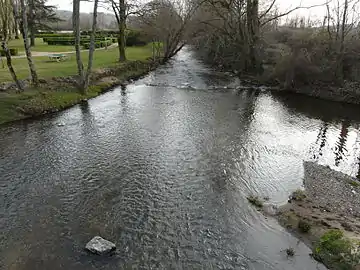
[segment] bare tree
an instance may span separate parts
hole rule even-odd
[[[78,87],[82,94],[86,93],[89,85],[89,81],[92,70],[93,61],[93,57],[95,49],[95,39],[97,24],[97,13],[99,0],[95,0],[94,3],[93,17],[92,26],[92,30],[90,38],[90,44],[88,60],[88,64],[86,72],[85,72],[83,63],[81,57],[81,51],[80,42],[81,38],[80,23],[80,0],[73,0],[73,28],[75,39],[75,45],[76,57],[78,72]]]
[[[106,0],[108,5],[109,5],[115,16],[117,25],[117,28],[119,32],[118,37],[119,60],[121,62],[126,61],[126,37],[127,21],[130,16],[138,16],[141,12],[141,4],[139,4],[137,0]]]
[[[123,0],[110,0],[111,6],[115,15],[118,26],[119,33],[118,36],[119,59],[120,62],[126,61],[126,53],[125,49],[126,45],[125,33],[126,27],[126,22],[128,14],[127,15],[127,10],[129,10],[129,7],[127,7],[127,3]]]
[[[22,91],[23,87],[17,76],[13,67],[12,64],[11,54],[9,49],[8,48],[7,44],[9,39],[9,35],[10,35],[12,31],[11,27],[13,19],[13,13],[12,4],[11,0],[0,0],[0,17],[1,33],[2,37],[1,46],[5,54],[9,71],[13,79],[16,84],[18,89]]]
[[[21,21],[23,41],[24,41],[24,46],[28,63],[32,80],[32,84],[35,86],[39,85],[38,84],[38,77],[34,63],[32,57],[32,55],[28,38],[28,28],[27,11],[24,0],[20,0],[21,15],[22,21]],[[15,11],[15,18],[17,18],[17,11]]]
[[[13,13],[14,19],[14,28],[13,30],[15,35],[15,39],[20,39],[19,32],[20,34],[20,28],[19,24],[18,11],[20,6],[19,4],[19,0],[12,0]]]
[[[329,42],[329,47],[333,49],[336,53],[336,69],[335,73],[338,84],[342,84],[344,80],[344,59],[346,48],[346,40],[348,35],[357,27],[360,20],[359,14],[358,10],[360,5],[360,0],[344,0],[344,2],[340,2],[339,0],[333,0],[332,2],[328,2],[326,6],[327,15],[326,16],[327,30]]]
[[[80,22],[80,0],[73,0],[73,15],[72,13],[73,19],[72,17],[73,28],[75,39],[75,45],[76,57],[77,65],[79,80],[79,88],[81,88],[80,85],[83,85],[84,77],[84,68],[83,63],[81,57],[81,48],[80,43],[81,39]]]
[[[166,61],[178,53],[187,42],[187,32],[197,8],[201,5],[202,1],[180,0],[175,1],[165,0],[157,0],[146,4],[142,9],[139,17],[141,22],[141,27],[152,39],[157,44],[163,43],[163,61]]]
[[[260,4],[258,0],[205,0],[205,2],[201,7],[201,16],[197,16],[198,23],[198,27],[203,28],[200,37],[196,39],[205,46],[201,46],[212,57],[222,66],[230,66],[238,70],[251,73],[261,73],[263,69],[262,64],[263,45],[261,36],[264,28],[273,23],[277,24],[278,20],[299,9],[309,9],[318,5],[305,7],[301,6],[297,6],[281,12],[277,9],[277,0],[266,1]]]

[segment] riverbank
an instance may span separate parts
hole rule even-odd
[[[80,94],[74,85],[76,81],[75,76],[59,77],[55,77],[48,79],[41,79],[40,84],[38,88],[28,88],[23,92],[19,93],[14,90],[10,89],[6,91],[0,92],[0,124],[22,119],[29,118],[66,109],[70,107],[97,96],[111,89],[115,86],[125,84],[130,80],[136,79],[146,74],[157,67],[159,63],[149,60],[137,61],[130,61],[106,68],[95,69],[91,76],[91,83],[88,92],[84,95]]]
[[[238,75],[244,86],[254,86],[258,87],[262,86],[266,86],[268,90],[269,90],[276,94],[288,93],[292,93],[304,95],[325,100],[360,105],[360,83],[358,82],[345,81],[343,86],[339,86],[330,84],[325,84],[319,83],[312,85],[290,88],[284,88],[278,83],[270,82],[265,79],[259,78],[255,76],[247,75]]]
[[[360,225],[359,221],[360,213],[360,183],[357,179],[323,166],[310,162],[305,162],[304,190],[298,190],[291,195],[288,204],[280,207],[277,217],[281,225],[282,225],[300,238],[312,248],[314,258],[322,262],[330,269],[359,269],[360,263],[360,255],[357,250],[359,245],[360,237]]]

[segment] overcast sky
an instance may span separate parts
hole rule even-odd
[[[281,10],[285,10],[296,7],[297,6],[301,4],[303,6],[310,6],[324,3],[326,1],[324,0],[277,0],[278,5]],[[300,11],[298,11],[299,14],[305,16],[310,16],[321,20],[324,15],[324,7],[317,7],[319,8],[315,8],[308,10],[304,9]],[[66,10],[72,10],[72,1],[70,0],[49,0],[49,3],[53,5],[58,6],[59,9]],[[84,12],[91,12],[93,7],[92,3],[81,2],[81,11]],[[105,9],[101,9],[101,11],[106,11]]]

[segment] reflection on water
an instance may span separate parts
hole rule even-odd
[[[359,114],[358,107],[344,106],[298,96],[277,96],[258,90],[238,90],[234,86],[239,83],[234,77],[214,73],[195,58],[191,51],[184,49],[174,60],[133,84],[120,87],[95,99],[55,115],[11,124],[0,128],[0,266],[4,269],[58,270],[125,269],[213,269],[294,270],[325,269],[310,258],[310,250],[271,219],[267,220],[248,203],[246,197],[252,193],[271,198],[270,203],[284,203],[290,192],[302,186],[303,160],[314,160],[355,176],[360,169]],[[114,256],[102,258],[85,253],[83,247],[91,237],[98,234],[115,242],[119,248]],[[289,260],[283,250],[290,246],[295,248],[297,256]]]
[[[314,151],[314,156],[313,156],[315,161],[317,161],[319,160],[319,156],[322,156],[322,152],[324,147],[325,147],[326,143],[326,134],[328,130],[329,126],[329,123],[324,121],[319,131],[315,145],[319,145],[319,147],[318,151]]]
[[[360,110],[359,106],[348,104],[337,103],[314,99],[300,95],[280,94],[276,96],[278,100],[285,104],[288,109],[295,113],[299,113],[320,121],[320,125],[315,142],[311,146],[309,151],[312,155],[310,159],[323,164],[328,165],[334,169],[339,170],[354,176],[358,174],[356,169],[358,161],[356,157],[360,155],[359,127],[360,125]]]
[[[348,135],[350,124],[348,121],[344,121],[342,124],[339,140],[335,148],[335,165],[338,166],[339,166],[340,162],[343,158],[345,154],[346,150],[346,143]]]

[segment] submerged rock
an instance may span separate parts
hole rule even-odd
[[[93,238],[87,243],[85,248],[89,251],[96,254],[103,255],[115,250],[116,248],[115,244],[107,240],[106,240],[99,236],[96,236]]]
[[[279,214],[279,210],[277,206],[273,204],[265,204],[262,209],[265,214],[271,216],[275,216]]]

